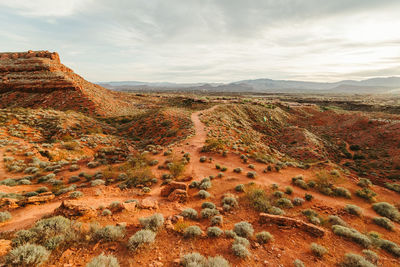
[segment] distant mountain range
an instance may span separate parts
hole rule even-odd
[[[379,77],[360,81],[350,80],[346,80],[332,83],[310,82],[301,81],[281,80],[264,79],[244,80],[231,83],[192,83],[182,84],[163,82],[150,83],[134,81],[106,82],[97,84],[110,89],[120,91],[191,91],[214,92],[249,93],[322,93],[333,94],[337,93],[360,94],[396,94],[400,93],[400,77]]]

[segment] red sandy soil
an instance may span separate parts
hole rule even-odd
[[[94,219],[105,225],[120,222],[127,222],[127,236],[123,242],[107,243],[98,243],[93,247],[75,248],[65,251],[61,257],[57,253],[50,261],[55,266],[83,266],[90,258],[103,252],[115,254],[122,266],[151,266],[155,262],[160,262],[167,266],[173,266],[172,262],[187,253],[196,251],[208,256],[221,255],[231,262],[232,266],[292,266],[293,260],[298,258],[305,262],[306,266],[333,266],[342,259],[344,254],[350,252],[361,254],[362,248],[356,244],[336,236],[328,229],[325,237],[317,239],[296,229],[285,229],[274,225],[268,226],[258,224],[258,213],[248,206],[243,198],[239,198],[240,208],[230,213],[224,214],[224,230],[232,229],[234,224],[243,220],[251,222],[255,228],[255,233],[264,230],[268,231],[276,237],[274,242],[251,249],[252,256],[246,260],[241,260],[232,255],[230,248],[232,240],[221,238],[216,239],[202,238],[195,240],[185,240],[179,233],[169,233],[164,230],[157,234],[156,242],[151,249],[141,250],[135,254],[128,251],[126,247],[127,238],[139,229],[138,218],[151,215],[154,211],[142,210],[138,213],[133,214],[125,212],[115,214],[111,217],[99,217]],[[213,196],[206,201],[212,201],[219,206],[221,198],[224,193],[235,193],[233,189],[238,184],[246,184],[252,181],[262,186],[267,187],[274,183],[279,184],[280,188],[291,185],[291,178],[302,173],[306,180],[314,177],[315,169],[306,170],[294,168],[283,169],[279,172],[262,173],[266,165],[261,163],[252,162],[258,175],[254,180],[246,177],[247,171],[254,171],[240,160],[238,155],[230,154],[226,157],[212,154],[213,162],[200,163],[199,158],[205,154],[200,152],[207,136],[207,130],[199,118],[200,113],[212,112],[215,107],[209,110],[196,112],[191,115],[196,134],[191,138],[178,144],[172,148],[175,154],[179,155],[182,151],[191,153],[191,161],[186,169],[186,175],[192,176],[195,180],[199,180],[210,175],[215,175],[220,171],[215,169],[215,163],[228,168],[223,178],[217,178],[212,181],[213,186],[209,191]],[[311,193],[315,199],[291,210],[289,214],[300,214],[300,210],[315,207],[319,208],[321,214],[327,215],[333,213],[341,215],[344,220],[361,232],[376,231],[381,232],[388,239],[400,244],[400,236],[396,233],[400,230],[400,226],[396,223],[396,232],[392,233],[371,223],[371,218],[378,215],[371,209],[371,204],[355,196],[353,192],[359,188],[354,184],[355,176],[348,179],[343,179],[341,186],[348,188],[354,196],[351,200],[329,197],[313,191],[306,191],[293,186],[294,190],[292,197],[298,196],[303,197],[306,192]],[[161,187],[157,184],[148,195],[137,197],[135,189],[121,191],[117,188],[106,186],[78,189],[85,194],[79,201],[95,208],[102,204],[106,206],[113,201],[123,201],[129,199],[151,198],[159,201],[159,212],[165,216],[177,214],[186,207],[192,207],[199,211],[201,203],[205,201],[196,197],[197,190],[190,189],[188,203],[184,204],[173,203],[159,197]],[[51,214],[66,197],[61,197],[49,203],[38,206],[30,206],[12,211],[13,219],[0,226],[0,231],[13,230],[27,228],[43,216]],[[399,196],[393,192],[378,186],[373,186],[373,190],[378,193],[377,201],[388,201],[399,200]],[[328,248],[329,252],[322,260],[317,258],[311,254],[309,247],[311,242],[316,242]],[[356,204],[364,209],[364,216],[360,218],[345,213],[341,210],[348,203]],[[379,253],[381,266],[399,266],[400,262],[396,260],[382,249]],[[204,231],[209,225],[208,220],[202,220],[196,221],[187,221],[191,224],[198,224]],[[28,189],[27,185],[7,189],[16,192]],[[81,165],[80,171],[92,173],[100,169],[93,170]],[[243,167],[243,173],[237,174],[232,172],[235,167]],[[0,177],[9,176],[1,165],[0,170]],[[163,163],[166,157],[159,155],[153,157]],[[163,173],[154,166],[153,171],[158,175]],[[95,190],[103,190],[100,196],[95,195]],[[301,214],[294,216],[306,220]],[[7,191],[6,188],[0,188],[0,191]]]

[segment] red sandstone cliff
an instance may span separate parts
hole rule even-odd
[[[29,52],[9,53],[0,53],[0,108],[13,107],[29,107],[33,108],[42,107],[66,110],[74,110],[101,115],[117,115],[130,108],[132,103],[119,93],[110,91],[100,86],[90,83],[75,73],[69,68],[60,63],[60,59],[58,54],[54,52],[42,51],[27,51]]]

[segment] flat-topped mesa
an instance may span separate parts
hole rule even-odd
[[[110,91],[100,86],[90,83],[75,73],[69,68],[61,64],[58,53],[46,51],[30,51],[26,52],[20,52],[0,53],[0,108],[13,107],[25,107],[36,108],[41,107],[58,109],[63,110],[74,110],[81,111],[93,114],[106,115],[115,115],[120,114],[124,107],[128,107],[130,104],[127,100],[122,98],[118,93]]]

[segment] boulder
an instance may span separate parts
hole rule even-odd
[[[58,208],[54,210],[54,215],[60,215],[69,218],[84,217],[82,216],[88,217],[92,217],[96,216],[96,210],[91,207],[78,202],[79,201],[67,200],[66,200],[62,202],[62,203]]]
[[[326,231],[323,228],[310,223],[305,222],[301,220],[296,219],[284,216],[268,214],[264,213],[260,213],[260,224],[266,224],[270,223],[272,224],[276,224],[280,226],[285,226],[293,228],[297,228],[306,232],[307,232],[316,237],[320,237],[324,236]]]
[[[170,195],[169,193],[168,200],[175,202],[183,203],[187,201],[188,195],[186,190],[179,189],[175,189]]]
[[[187,191],[187,186],[185,183],[173,181],[172,182],[164,186],[161,191],[160,195],[163,197],[168,197],[174,190],[179,189],[186,191]]]
[[[145,199],[144,199],[140,202],[139,207],[143,209],[158,209],[158,201],[153,199],[147,198]]]

